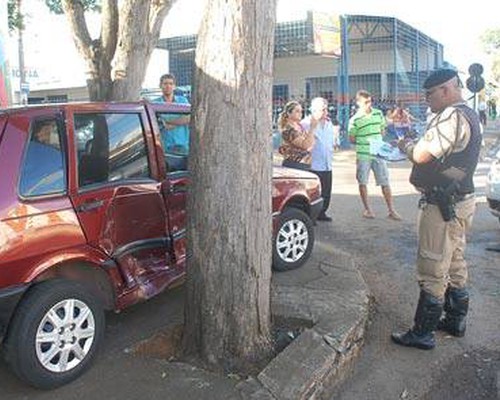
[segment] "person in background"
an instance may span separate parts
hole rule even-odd
[[[468,273],[464,256],[466,240],[466,231],[470,228],[475,208],[474,188],[473,177],[478,161],[481,144],[480,124],[476,112],[466,105],[461,92],[462,85],[456,71],[449,69],[440,69],[430,74],[425,81],[426,98],[435,116],[427,127],[425,134],[416,144],[409,140],[402,139],[397,145],[408,157],[413,164],[410,181],[423,195],[419,202],[418,233],[417,276],[420,289],[420,294],[412,328],[406,332],[392,334],[392,340],[399,345],[424,349],[431,349],[435,347],[434,331],[438,329],[458,337],[464,336],[466,327],[465,319],[468,312],[469,296],[466,288]],[[444,318],[440,320],[443,308],[445,312]]]
[[[489,116],[491,120],[495,120],[497,116],[496,103],[496,102],[495,98],[490,98],[488,101],[488,110]]]
[[[302,120],[301,124],[305,131],[311,131],[312,120],[317,121],[317,125],[313,131],[314,137],[314,145],[311,152],[312,159],[311,166],[311,171],[315,173],[320,178],[322,191],[322,196],[324,200],[322,210],[318,216],[317,220],[322,221],[330,221],[333,219],[325,213],[329,207],[332,189],[332,166],[333,154],[335,143],[335,129],[328,115],[328,103],[326,99],[318,97],[311,100],[311,115]]]
[[[160,121],[161,125],[161,138],[164,151],[172,153],[187,154],[189,149],[189,130],[188,126],[191,118],[187,115],[183,116],[172,114],[167,116],[163,116]],[[160,87],[162,91],[162,95],[152,101],[155,103],[168,103],[189,104],[187,98],[183,96],[175,94],[176,82],[174,74],[165,74],[160,77]]]
[[[340,134],[340,126],[339,122],[336,118],[332,118],[331,122],[332,122],[333,127],[334,131],[334,150],[339,150],[341,145]]]
[[[318,123],[314,118],[311,117],[309,129],[305,130],[300,123],[302,119],[303,113],[302,105],[297,100],[290,100],[284,107],[284,109],[280,115],[278,122],[278,127],[282,136],[282,143],[279,148],[279,152],[283,157],[283,166],[293,168],[308,170],[311,168],[311,163],[312,159],[311,154],[314,144],[314,130]]]
[[[370,93],[364,90],[359,90],[356,95],[356,101],[359,108],[355,115],[350,119],[348,132],[350,141],[356,144],[356,153],[357,161],[356,176],[358,183],[360,196],[364,207],[363,216],[365,218],[373,219],[375,216],[369,205],[368,200],[367,184],[369,179],[370,169],[374,173],[377,185],[381,186],[383,195],[388,209],[388,218],[395,220],[401,220],[401,217],[394,208],[391,190],[389,183],[389,172],[385,161],[371,154],[370,149],[370,143],[373,141],[381,141],[386,127],[386,122],[384,114],[379,110],[372,107],[372,98]]]
[[[47,145],[51,145],[51,138],[53,133],[56,129],[56,125],[54,120],[43,121],[39,122],[33,134],[33,139],[39,143]]]
[[[391,131],[393,138],[390,139],[396,139],[401,138],[409,134],[411,130],[411,123],[418,120],[410,114],[408,110],[404,108],[401,102],[398,102],[396,106],[392,109],[388,111],[386,117],[387,121],[387,125],[388,131]]]
[[[168,73],[161,76],[159,85],[162,92],[162,95],[152,100],[155,103],[171,103],[190,104],[187,98],[181,95],[175,95],[176,83],[176,77],[172,74]]]
[[[487,124],[487,105],[485,101],[484,100],[480,100],[478,105],[479,117],[480,121],[484,128]]]

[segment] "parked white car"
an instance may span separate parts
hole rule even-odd
[[[495,159],[492,163],[487,177],[486,188],[486,196],[489,207],[492,214],[500,219],[500,149],[496,155]]]

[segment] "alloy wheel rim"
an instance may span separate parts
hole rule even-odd
[[[65,299],[49,309],[42,319],[37,329],[35,342],[37,359],[44,368],[52,372],[59,373],[67,372],[80,364],[88,354],[94,341],[96,332],[95,319],[91,309],[83,302],[77,299]]]
[[[276,237],[276,247],[279,257],[284,261],[288,263],[292,263],[297,261],[304,256],[308,246],[309,238],[307,227],[304,222],[298,219],[292,219],[283,224]]]

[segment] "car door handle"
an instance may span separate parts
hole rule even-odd
[[[95,209],[100,208],[104,203],[104,201],[102,200],[95,200],[97,201],[92,201],[84,203],[75,208],[77,212],[86,212],[91,211]]]

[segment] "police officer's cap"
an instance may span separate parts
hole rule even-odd
[[[458,76],[457,70],[446,68],[441,68],[443,69],[438,69],[432,72],[425,80],[423,86],[424,89],[429,89],[436,86],[440,85],[452,79],[453,78]]]

